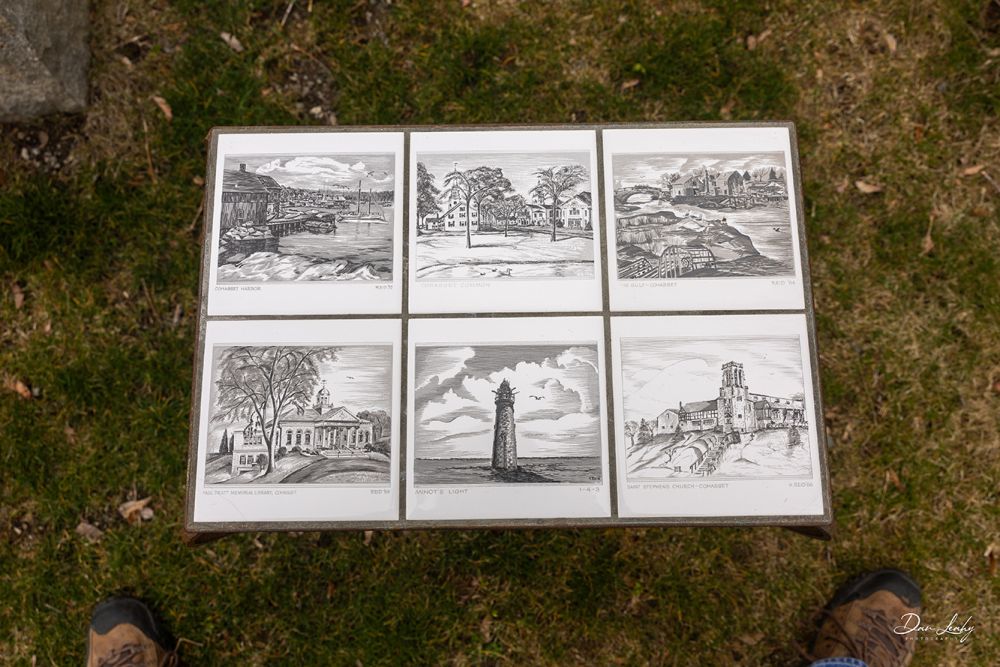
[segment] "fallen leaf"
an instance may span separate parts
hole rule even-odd
[[[19,379],[11,377],[5,377],[4,382],[4,386],[5,388],[18,394],[22,399],[29,400],[33,397],[33,393],[30,387],[24,382]]]
[[[838,193],[844,193],[848,188],[850,184],[849,179],[845,176],[837,185],[835,188]]]
[[[922,255],[927,255],[933,251],[935,245],[931,235],[930,230],[928,230],[924,237],[922,241]]]
[[[987,548],[983,556],[987,559],[988,567],[989,576],[995,576],[997,572],[997,566],[998,556],[1000,556],[1000,546],[992,542]]]
[[[363,544],[368,547],[371,543],[373,538],[373,531],[367,529],[364,533]]]
[[[885,32],[883,36],[885,42],[890,52],[891,53],[895,53],[897,49],[897,40],[891,33]]]
[[[922,242],[922,250],[921,255],[926,256],[934,249],[934,243],[932,237],[932,232],[934,220],[934,215],[932,214],[929,218],[926,232]]]
[[[69,444],[76,444],[77,435],[75,429],[68,425],[64,426],[64,434]]]
[[[11,286],[14,301],[15,309],[21,309],[24,303],[25,297],[23,289],[21,288],[19,284],[15,282]]]
[[[490,615],[486,615],[481,622],[480,628],[484,643],[487,643],[491,641],[491,634],[492,618]]]
[[[978,164],[964,169],[961,173],[965,176],[973,176],[979,174],[986,166],[982,164]]]
[[[163,97],[156,95],[151,96],[151,98],[154,103],[158,106],[168,122],[172,121],[173,115],[171,107]]]
[[[747,50],[753,50],[769,37],[771,33],[771,29],[766,29],[757,35],[749,35],[746,39],[746,46]]]
[[[739,636],[740,641],[749,646],[755,645],[761,641],[765,637],[764,633],[760,632],[750,633]]]
[[[220,35],[221,39],[235,52],[240,53],[244,51],[244,47],[238,38],[230,33],[226,32],[221,32]]]
[[[152,508],[147,506],[140,511],[140,515],[142,519],[147,521],[152,519],[154,515],[154,512]]]
[[[873,194],[878,193],[882,191],[882,187],[878,185],[868,183],[863,180],[856,180],[854,184],[857,189],[861,192],[867,194]]]
[[[193,185],[194,184],[199,187],[204,186],[205,182],[204,178],[197,175],[192,178]]]
[[[640,84],[640,80],[636,78],[637,79],[631,79],[627,80],[622,83],[620,88],[623,92],[635,87]]]
[[[103,536],[103,531],[86,521],[81,521],[74,531],[92,543],[97,543]]]
[[[152,498],[148,497],[143,499],[127,501],[118,507],[119,514],[130,524],[135,525],[140,523],[144,517],[142,515],[143,510],[148,505]]]
[[[903,492],[905,487],[903,485],[900,479],[895,471],[891,469],[886,471],[886,479],[887,483],[891,483],[899,492]]]

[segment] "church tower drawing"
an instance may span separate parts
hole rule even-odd
[[[723,365],[719,399],[719,419],[723,432],[728,433],[734,431],[746,432],[753,429],[753,406],[749,401],[749,391],[747,386],[742,363],[731,361]]]
[[[514,396],[515,392],[510,386],[508,380],[504,378],[498,389],[494,391],[496,408],[492,458],[492,468],[496,470],[511,471],[518,469],[517,459],[514,414]]]

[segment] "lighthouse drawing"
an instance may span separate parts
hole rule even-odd
[[[493,344],[416,345],[414,386],[419,387],[414,396],[413,476],[415,486],[443,486],[533,484],[589,484],[603,479],[601,405],[598,347],[596,343],[555,344],[518,342]]]
[[[508,380],[504,379],[497,390],[494,390],[496,406],[492,458],[492,469],[499,471],[514,471],[518,470],[514,413],[514,396],[516,392],[510,386]]]

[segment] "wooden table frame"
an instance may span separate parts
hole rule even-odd
[[[630,527],[703,526],[707,527],[758,526],[780,526],[811,537],[830,540],[834,523],[832,509],[814,309],[796,131],[792,122],[760,122],[752,123],[630,123],[606,124],[482,125],[296,127],[213,127],[208,137],[207,173],[204,195],[198,323],[194,357],[185,520],[181,535],[188,544],[204,543],[231,533],[254,531],[295,531],[436,529]],[[724,315],[769,314],[793,314],[806,316],[813,394],[813,416],[817,429],[824,515],[817,516],[619,517],[615,457],[615,419],[610,378],[606,383],[608,407],[610,517],[561,519],[421,520],[405,519],[405,486],[407,434],[407,335],[411,318],[500,317],[507,318],[593,316],[603,317],[605,329],[605,360],[610,365],[611,356],[610,317],[662,315]],[[402,324],[402,371],[399,460],[392,463],[400,467],[399,485],[400,519],[392,521],[364,521],[194,522],[194,510],[202,381],[206,363],[204,341],[208,320],[400,319]],[[707,129],[714,128],[786,128],[790,134],[792,190],[796,199],[798,237],[805,308],[776,310],[645,311],[612,311],[610,307],[606,224],[603,130],[624,129]],[[217,181],[216,165],[219,135],[228,134],[305,133],[354,133],[358,132],[400,132],[404,133],[402,207],[403,231],[402,308],[400,314],[260,316],[208,316],[208,308],[212,229]],[[540,130],[588,130],[596,132],[597,191],[593,196],[593,208],[598,211],[602,274],[603,309],[599,311],[547,313],[482,313],[410,314],[408,301],[410,222],[410,137],[413,132],[508,130]]]

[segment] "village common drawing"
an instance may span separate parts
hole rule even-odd
[[[417,151],[414,184],[416,198],[416,237],[413,245],[416,280],[482,280],[568,278],[589,278],[594,276],[594,231],[595,221],[590,154],[582,151],[449,153]]]
[[[340,484],[389,485],[390,477],[392,418],[390,412],[392,346],[360,345],[330,347],[276,345],[272,346],[218,346],[211,352],[212,378],[208,440],[205,469],[206,484]]]
[[[759,152],[755,153],[625,153],[612,155],[616,254],[619,279],[628,280],[764,276],[794,276],[792,224],[789,208],[789,185],[783,152]]]
[[[708,338],[626,338],[621,341],[622,392],[625,421],[621,433],[625,439],[626,469],[629,480],[700,477],[758,479],[776,477],[809,477],[811,473],[811,453],[799,338],[795,337],[736,337]]]
[[[415,486],[599,483],[602,478],[598,352],[595,345],[508,344],[500,345],[432,345],[415,347],[414,430],[414,482]]]
[[[366,154],[226,155],[222,176],[218,263],[218,283],[273,281],[387,281],[392,279],[395,182],[395,156],[391,153]]]

